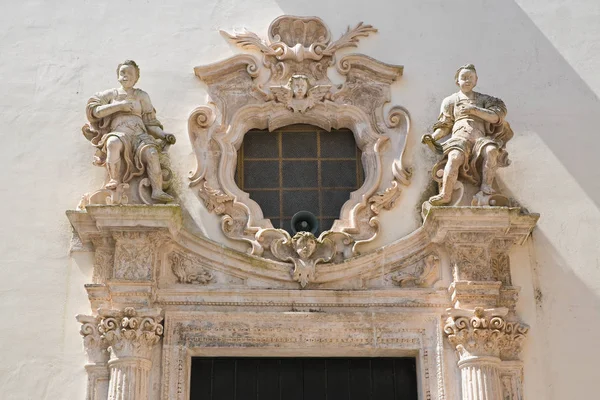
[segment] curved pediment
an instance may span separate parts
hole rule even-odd
[[[441,261],[448,250],[467,246],[476,257],[479,252],[491,252],[493,248],[504,249],[525,239],[537,221],[537,215],[519,214],[520,209],[502,208],[490,208],[483,211],[478,208],[458,208],[442,207],[432,209],[421,227],[409,235],[376,251],[316,264],[313,278],[302,286],[293,275],[297,267],[294,263],[286,263],[236,251],[182,229],[181,208],[176,205],[152,206],[88,206],[86,211],[68,212],[69,218],[84,243],[92,243],[97,249],[112,248],[112,258],[97,258],[97,270],[108,271],[104,275],[96,273],[97,283],[103,283],[110,279],[154,280],[159,289],[172,289],[178,287],[200,285],[203,289],[236,288],[291,289],[295,288],[352,290],[375,289],[400,289],[410,287],[431,287],[442,278]],[[459,251],[461,258],[470,256]],[[470,248],[475,244],[477,251]]]

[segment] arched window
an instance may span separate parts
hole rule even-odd
[[[311,125],[293,125],[271,132],[264,130],[254,130],[247,133],[239,152],[236,176],[236,184],[261,206],[265,218],[269,218],[275,228],[282,228],[292,234],[290,222],[293,215],[300,211],[308,211],[314,214],[319,222],[318,234],[331,228],[333,221],[339,217],[341,207],[349,198],[351,192],[359,188],[363,182],[363,171],[360,151],[356,145],[352,131],[347,129],[333,130],[329,132]]]

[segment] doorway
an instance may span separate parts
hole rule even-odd
[[[407,357],[399,358],[274,358],[192,357],[190,400],[387,400],[417,400],[416,359]]]

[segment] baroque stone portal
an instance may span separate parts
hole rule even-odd
[[[515,312],[520,289],[512,283],[510,249],[526,241],[540,216],[516,207],[430,206],[421,227],[408,235],[368,254],[358,254],[356,245],[377,236],[379,212],[392,206],[411,176],[400,155],[390,164],[392,183],[383,181],[382,149],[393,135],[407,136],[409,117],[399,106],[384,112],[392,82],[400,76],[403,67],[384,64],[363,55],[350,54],[335,63],[335,52],[376,30],[361,23],[332,43],[328,29],[319,18],[280,16],[270,26],[268,43],[251,33],[224,34],[235,43],[261,51],[262,63],[248,53],[194,70],[207,85],[214,105],[195,108],[189,120],[189,134],[198,160],[190,185],[212,212],[222,215],[222,230],[231,238],[248,242],[251,252],[242,253],[198,235],[190,226],[189,214],[178,204],[149,204],[170,201],[157,174],[164,161],[159,154],[161,140],[165,147],[175,139],[162,131],[147,94],[133,87],[140,71],[132,61],[117,68],[122,87],[97,94],[88,103],[89,124],[83,131],[98,149],[97,161],[109,171],[105,188],[85,197],[80,209],[66,212],[76,234],[72,251],[94,251],[93,281],[85,286],[90,302],[90,314],[77,316],[87,353],[88,400],[189,400],[191,357],[259,356],[415,357],[420,399],[522,400],[523,367],[518,358],[529,328]],[[316,238],[306,231],[292,236],[265,221],[259,206],[235,185],[233,178],[237,152],[248,129],[273,129],[295,123],[313,123],[324,129],[350,128],[363,154],[366,183],[349,198],[333,228]],[[424,140],[465,168],[476,148],[485,151],[484,165],[492,169],[471,171],[480,175],[481,204],[492,205],[494,162],[499,162],[511,129],[503,121],[505,110],[501,100],[472,92],[477,77],[469,65],[460,69],[457,76],[465,90],[445,100],[437,134]],[[334,65],[346,79],[338,89],[327,78],[327,67]],[[451,165],[440,195],[431,200],[442,201],[456,165]],[[434,141],[453,132],[447,146]]]

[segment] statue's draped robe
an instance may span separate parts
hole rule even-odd
[[[106,91],[97,93],[88,100],[86,108],[86,113],[89,124],[83,127],[83,132],[86,137],[98,150],[96,154],[94,164],[103,166],[106,162],[106,142],[109,137],[118,137],[123,144],[123,152],[121,160],[124,161],[122,182],[127,183],[134,177],[142,175],[146,169],[142,159],[142,152],[149,147],[160,149],[160,142],[148,133],[147,127],[157,126],[162,129],[162,125],[156,118],[156,113],[146,92],[135,88],[132,96],[126,97],[123,94],[119,95],[118,89],[110,89]],[[118,112],[103,118],[95,118],[94,111],[97,107],[126,99],[134,103],[134,109],[130,112]]]
[[[499,167],[507,166],[510,162],[505,148],[506,142],[512,138],[513,133],[505,118],[507,111],[505,104],[500,99],[487,95],[475,92],[474,99],[461,98],[461,93],[457,92],[449,96],[443,100],[438,121],[433,127],[434,131],[439,128],[450,131],[452,137],[442,144],[444,157],[433,169],[434,173],[446,163],[448,153],[453,150],[458,150],[465,154],[464,161],[460,169],[459,174],[468,181],[476,185],[481,184],[481,164],[483,152],[486,146],[494,146],[499,150],[498,163]],[[459,111],[461,103],[466,103],[490,110],[497,114],[499,119],[497,123],[493,124],[471,115],[464,115]]]

